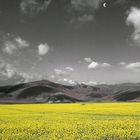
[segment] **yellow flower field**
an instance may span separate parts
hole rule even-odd
[[[78,104],[43,104],[9,105],[0,105],[0,140],[140,140],[140,103],[80,103]]]

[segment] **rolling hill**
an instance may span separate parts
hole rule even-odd
[[[103,85],[91,86],[83,84],[78,84],[74,86],[63,85],[58,83],[56,83],[46,80],[41,80],[43,81],[38,81],[26,83],[21,83],[23,84],[4,86],[0,87],[0,103],[64,103],[85,102],[105,102],[126,101],[140,101],[140,85],[139,83],[133,84],[135,83],[129,83],[114,85]]]

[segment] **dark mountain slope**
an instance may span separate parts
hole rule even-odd
[[[22,91],[17,97],[18,98],[26,98],[34,96],[37,96],[41,94],[47,94],[54,93],[58,92],[58,90],[54,88],[43,86],[39,86],[41,85],[37,86],[30,87]]]
[[[40,103],[53,102],[51,103],[60,102],[83,102],[81,101],[90,102],[94,102],[123,101],[140,101],[140,84],[138,83],[134,84],[128,83],[124,84],[112,85],[103,85],[91,86],[83,84],[81,84],[73,86],[64,85],[46,80],[41,80],[43,81],[38,81],[9,86],[1,87],[0,88],[0,103]]]
[[[140,97],[140,91],[125,91],[127,92],[122,92],[114,96],[114,98],[118,101],[130,101],[136,99]]]

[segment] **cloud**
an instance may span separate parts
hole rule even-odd
[[[70,24],[75,24],[79,25],[91,22],[94,20],[94,14],[96,10],[100,7],[100,3],[104,2],[101,0],[71,0],[70,7],[69,9],[68,7],[68,11],[71,16],[69,17],[71,17]]]
[[[3,61],[1,61],[0,64],[0,81],[7,81],[7,84],[11,81],[13,80],[13,84],[16,83],[25,81],[24,80],[24,79],[17,71],[12,65],[8,64]]]
[[[17,50],[17,48],[15,44],[11,41],[7,41],[4,43],[3,52],[8,54],[11,55],[12,55],[15,50]]]
[[[70,20],[70,24],[77,24],[77,26],[79,26],[83,24],[88,22],[92,22],[94,18],[95,17],[91,14],[86,14],[82,15],[80,17],[80,15],[76,17],[74,17]]]
[[[95,81],[90,81],[86,84],[93,86],[97,85],[98,83]]]
[[[111,64],[107,63],[99,63],[94,61],[92,62],[88,65],[88,69],[92,69],[101,68],[107,68],[111,67]]]
[[[63,76],[61,77],[65,76],[69,76],[69,73],[66,71],[58,69],[54,69],[55,74],[59,76]]]
[[[140,62],[136,62],[134,63],[130,63],[126,65],[125,66],[126,69],[135,70],[140,70]]]
[[[72,67],[65,67],[65,69],[64,70],[60,69],[54,69],[55,74],[55,78],[60,79],[58,80],[63,79],[67,79],[71,77],[72,73],[74,70]]]
[[[6,85],[9,84],[16,84],[26,82],[30,82],[36,80],[41,80],[42,78],[42,76],[38,74],[26,74],[28,73],[18,71],[15,67],[8,63],[5,63],[7,62],[1,60],[0,63],[0,82],[1,84],[5,83]]]
[[[65,69],[69,71],[73,71],[75,70],[71,67],[66,67]]]
[[[62,84],[70,84],[70,85],[73,85],[77,83],[68,76],[67,75],[64,71],[62,72],[62,70],[59,69],[55,69],[55,72],[58,73],[56,75],[50,75],[49,78],[51,81],[54,81],[54,82],[61,82]],[[58,74],[59,77],[56,76]],[[62,73],[61,72],[62,72]],[[65,74],[66,74],[66,75]],[[61,76],[60,76],[61,75]],[[63,76],[62,75],[63,75]]]
[[[72,85],[75,85],[76,83],[76,82],[70,79],[69,79],[68,83]]]
[[[70,8],[67,8],[71,18],[70,23],[70,24],[83,25],[83,24],[92,22],[95,19],[94,16],[98,10],[102,7],[103,7],[103,3],[106,3],[104,2],[115,5],[117,4],[121,5],[125,4],[130,5],[130,4],[137,5],[134,3],[137,3],[132,1],[134,0],[111,0],[113,1],[109,0],[70,0]]]
[[[56,81],[63,83],[61,84],[73,85],[77,84],[76,81],[73,80],[68,78],[61,78]]]
[[[29,74],[22,72],[21,72],[18,74],[24,78],[24,82],[26,82],[24,83],[29,82],[41,80],[43,79],[43,76],[39,74],[35,73],[33,74]]]
[[[103,67],[111,67],[111,64],[107,63],[104,63],[100,65]]]
[[[48,77],[52,80],[56,79],[55,78],[55,74],[54,76],[53,74]]]
[[[20,7],[21,13],[23,14],[27,14],[31,16],[38,14],[40,12],[47,10],[47,9],[50,4],[52,0],[21,0]]]
[[[24,48],[29,47],[30,43],[29,45],[29,41],[28,43],[27,41],[22,39],[23,38],[17,37],[15,38],[15,42],[16,42],[18,47],[20,48]]]
[[[120,62],[120,65],[125,66],[126,64],[126,62]]]
[[[74,80],[65,78],[59,81],[64,81],[66,83],[71,85],[75,85],[76,83]]]
[[[99,63],[98,62],[94,62],[94,61],[88,65],[88,69],[94,69],[98,67],[99,67]]]
[[[40,44],[38,47],[38,53],[41,57],[42,56],[46,55],[49,51],[50,48],[47,43],[43,44]]]
[[[100,83],[96,82],[97,81],[89,81],[87,82],[81,82],[81,84],[90,85],[90,86],[94,86]]]
[[[93,15],[89,14],[84,14],[83,16],[79,16],[77,20],[79,21],[77,22],[82,22],[83,23],[91,21],[93,21],[94,18]]]
[[[139,44],[140,44],[140,9],[135,7],[131,7],[131,8],[128,12],[128,16],[126,20],[126,22],[128,25],[132,25],[134,28],[134,34],[133,32],[132,37],[133,41],[134,41]]]
[[[88,63],[91,63],[92,61],[92,59],[88,57],[84,58],[84,61]]]
[[[127,63],[125,62],[120,62],[120,64],[124,69],[128,70],[132,70],[136,72],[140,72],[140,62]]]
[[[30,44],[26,41],[19,37],[16,37],[10,40],[7,40],[5,41],[2,49],[4,53],[6,53],[10,55],[11,55],[15,52],[21,50],[19,49],[23,49],[29,47]]]
[[[3,79],[7,79],[11,78],[15,75],[16,71],[10,64],[5,64],[3,61],[2,63],[1,66],[2,64],[0,71],[1,77],[3,77]]]

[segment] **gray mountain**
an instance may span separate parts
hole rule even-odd
[[[0,103],[64,103],[85,102],[105,102],[126,101],[140,101],[140,83],[129,83],[113,85],[103,85],[91,86],[83,84],[78,84],[74,86],[63,85],[58,83],[55,83],[47,80],[43,80],[41,81],[37,81],[15,85],[4,86],[0,87]]]

